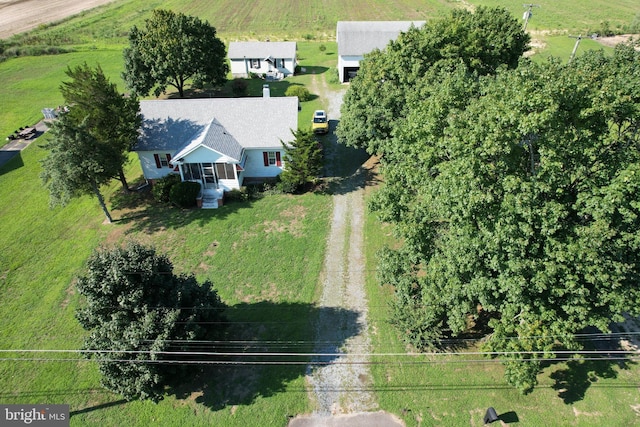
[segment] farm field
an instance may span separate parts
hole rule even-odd
[[[5,107],[0,112],[0,135],[7,135],[18,127],[30,124],[41,117],[41,108],[57,106],[62,100],[58,88],[68,64],[72,66],[85,61],[91,65],[99,64],[115,83],[122,86],[120,75],[123,68],[121,52],[126,44],[126,34],[132,25],[141,25],[154,8],[166,8],[197,16],[208,21],[217,28],[220,38],[227,42],[237,40],[289,40],[325,42],[335,40],[335,25],[338,20],[369,20],[373,19],[404,20],[428,20],[443,14],[453,7],[462,7],[465,3],[442,0],[419,1],[409,0],[388,2],[377,0],[363,4],[355,2],[346,7],[344,3],[336,1],[324,2],[322,8],[314,7],[311,3],[262,0],[248,7],[245,3],[226,0],[212,3],[199,0],[179,0],[140,2],[129,0],[115,0],[102,6],[52,23],[42,24],[35,30],[4,39],[4,55],[12,60],[0,62],[0,77],[4,83],[0,89],[0,97]],[[532,45],[538,57],[543,58],[553,55],[567,61],[576,41],[567,35],[585,35],[600,31],[603,23],[613,30],[624,32],[631,28],[640,28],[640,7],[634,0],[622,0],[614,4],[598,0],[598,7],[590,7],[587,11],[581,2],[577,2],[571,7],[541,4],[529,22],[528,29],[532,31]],[[479,0],[467,4],[506,7],[518,18],[522,16],[523,4]],[[13,2],[0,2],[3,15],[22,15],[22,8],[12,9]],[[579,51],[603,47],[590,39],[583,39]],[[67,53],[57,55],[38,55],[46,49]],[[13,59],[14,53],[22,57]]]
[[[0,298],[0,349],[78,349],[84,333],[73,316],[78,299],[73,286],[94,247],[120,244],[132,238],[155,246],[172,260],[177,272],[194,273],[200,281],[210,279],[231,308],[232,335],[244,338],[306,340],[312,334],[311,321],[319,314],[316,302],[331,208],[331,193],[320,192],[301,196],[270,195],[256,201],[232,203],[216,211],[178,211],[154,205],[147,198],[122,195],[117,182],[105,189],[117,223],[107,226],[95,199],[84,197],[64,208],[48,209],[48,197],[39,180],[45,135],[0,170]],[[134,24],[140,24],[156,6],[208,19],[224,41],[256,39],[297,40],[299,59],[308,72],[271,86],[274,96],[281,96],[291,83],[309,87],[324,81],[331,92],[342,88],[331,81],[337,59],[335,28],[336,20],[425,20],[467,4],[507,7],[518,20],[524,10],[521,3],[497,1],[401,0],[336,1],[318,2],[262,0],[258,2],[184,0],[148,1],[117,0],[103,6],[5,40],[9,50],[55,46],[69,53],[38,56],[26,54],[0,62],[0,137],[40,119],[43,107],[55,107],[63,102],[58,88],[67,67],[81,64],[98,65],[124,91],[120,75],[127,30]],[[481,425],[485,409],[493,405],[508,425],[634,425],[640,421],[640,368],[634,363],[557,363],[546,367],[540,375],[540,386],[530,395],[522,396],[504,382],[502,365],[469,357],[403,359],[380,356],[371,368],[379,406],[403,419],[408,426],[443,425]],[[231,426],[262,425],[285,426],[290,416],[314,410],[307,394],[304,366],[249,368],[214,368],[172,390],[162,403],[128,402],[100,387],[97,368],[90,362],[48,360],[69,355],[45,356],[46,361],[0,361],[0,403],[70,403],[72,426],[222,425]],[[636,0],[595,1],[585,10],[584,2],[542,3],[527,26],[544,45],[538,57],[553,55],[567,60],[575,42],[566,36],[596,31],[606,20],[610,28],[622,31],[640,17],[640,6]],[[376,353],[404,353],[406,349],[386,319],[390,289],[378,287],[374,277],[376,248],[393,241],[391,230],[368,215],[366,237],[370,325]],[[315,108],[326,108],[326,100],[321,96],[303,104],[298,123],[305,125]],[[133,155],[126,173],[131,182],[142,183],[137,158]],[[583,40],[580,49],[601,48],[594,40]],[[262,81],[251,81],[251,95],[259,95]],[[342,159],[344,171],[353,169],[348,160]],[[32,357],[4,352],[0,357]],[[6,1],[0,0],[0,13],[4,13]]]

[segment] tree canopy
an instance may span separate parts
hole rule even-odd
[[[178,276],[173,273],[173,266],[166,256],[157,254],[153,248],[131,242],[122,248],[98,250],[89,258],[87,274],[78,279],[77,288],[85,300],[75,314],[82,327],[91,333],[85,339],[84,350],[87,357],[98,361],[104,387],[131,399],[138,398],[156,400],[162,399],[166,387],[184,368],[178,362],[187,360],[190,356],[178,354],[189,349],[189,341],[220,338],[223,331],[220,323],[224,318],[223,313],[224,305],[209,281],[199,285],[193,276]]]
[[[136,139],[141,121],[138,99],[134,97],[124,97],[118,93],[115,84],[110,83],[99,66],[94,70],[86,64],[73,68],[68,68],[66,74],[74,80],[62,83],[61,91],[69,108],[52,125],[51,138],[43,147],[51,152],[42,160],[43,170],[41,177],[51,196],[51,205],[65,205],[71,198],[86,194],[96,196],[109,222],[112,220],[100,191],[99,187],[114,178],[119,178],[125,188],[128,188],[124,177],[123,166],[128,159],[127,152]]]
[[[395,122],[406,116],[411,102],[425,98],[422,90],[428,91],[437,80],[437,69],[454,67],[461,63],[466,65],[470,73],[481,75],[490,74],[502,66],[513,68],[517,66],[518,60],[528,48],[529,36],[521,30],[521,25],[505,9],[478,7],[474,13],[456,8],[445,18],[429,21],[421,28],[411,28],[389,44],[383,51],[376,50],[366,55],[355,78],[346,92],[341,110],[341,119],[336,132],[341,142],[348,145],[366,149],[371,154],[383,154]]]
[[[107,164],[115,162],[112,151],[92,137],[85,121],[78,126],[69,118],[64,113],[52,126],[51,132],[52,136],[48,143],[44,144],[43,148],[49,150],[49,154],[41,161],[43,169],[41,177],[50,194],[50,206],[65,205],[73,198],[85,195],[95,195],[108,221],[112,223],[112,218],[107,208],[99,187],[112,179],[112,173],[106,169],[102,160],[106,160]]]
[[[129,36],[129,46],[124,51],[125,70],[123,76],[128,88],[141,95],[146,95],[155,87],[154,92],[156,96],[164,92],[168,86],[173,86],[178,90],[180,97],[184,97],[185,86],[190,79],[193,87],[200,88],[205,84],[220,85],[225,82],[228,69],[225,44],[216,36],[216,29],[206,21],[202,21],[198,18],[166,10],[157,9],[145,23],[145,28],[132,27]]]
[[[410,342],[419,347],[437,345],[441,338],[460,335],[472,321],[490,320],[485,348],[493,352],[521,352],[506,357],[506,380],[526,392],[535,387],[541,359],[552,357],[557,348],[579,349],[584,345],[574,335],[589,325],[608,332],[611,322],[622,320],[623,313],[640,314],[640,139],[640,53],[628,45],[620,45],[612,56],[592,51],[564,65],[553,59],[541,65],[522,59],[517,69],[497,68],[495,75],[480,77],[467,62],[437,74],[427,97],[411,104],[402,121],[395,124],[383,152],[384,187],[370,203],[383,220],[392,222],[405,245],[396,250],[386,249],[380,255],[380,281],[396,286],[394,318]]]
[[[108,167],[120,180],[124,188],[128,189],[123,167],[128,160],[128,153],[133,144],[137,141],[139,129],[141,125],[141,116],[139,112],[139,102],[136,96],[124,96],[118,92],[116,85],[105,76],[100,66],[93,69],[85,63],[74,68],[68,68],[66,74],[73,80],[61,83],[61,92],[69,109],[66,118],[77,124],[84,122],[92,137],[101,143],[110,147],[114,153],[113,158],[114,164]]]

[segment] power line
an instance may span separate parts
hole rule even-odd
[[[481,364],[511,362],[543,362],[596,361],[616,361],[620,362],[640,360],[640,356],[630,357],[619,357],[605,356],[607,357],[562,358],[499,359],[483,359],[449,360],[393,361],[367,361],[313,360],[309,361],[291,360],[284,361],[266,360],[242,361],[244,360],[182,360],[160,359],[98,359],[76,358],[0,358],[0,362],[4,361],[21,362],[83,362],[147,364],[209,365],[244,366],[279,365],[279,366],[298,365],[318,366],[335,365],[416,365],[443,364]]]
[[[458,352],[378,353],[307,352],[303,353],[281,352],[227,352],[165,351],[143,350],[106,350],[88,349],[84,350],[74,349],[0,349],[0,353],[52,353],[56,354],[69,353],[96,354],[135,354],[193,356],[252,357],[341,357],[345,356],[354,357],[420,357],[467,356],[507,356],[556,354],[567,355],[596,355],[600,354],[611,355],[640,355],[636,350],[561,350],[553,351],[549,350],[531,351],[480,351]]]
[[[164,340],[147,339],[139,341],[143,343],[153,343],[160,342],[172,344],[195,346],[211,345],[212,346],[286,346],[291,347],[298,346],[344,344],[344,339],[328,340],[221,340],[190,340],[168,339]],[[544,338],[574,338],[580,341],[586,340],[591,341],[611,341],[624,338],[632,338],[640,336],[640,331],[638,332],[596,333],[575,334],[571,335],[530,336],[514,337],[503,337],[491,339],[494,341],[509,341],[518,340],[523,341]],[[467,344],[487,341],[485,337],[478,338],[459,338],[441,339],[438,342],[444,345]],[[46,351],[46,349],[2,349],[0,352],[13,351]],[[379,346],[397,345],[395,341],[375,343]],[[369,346],[372,344],[360,344]]]

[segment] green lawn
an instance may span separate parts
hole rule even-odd
[[[537,54],[533,56],[534,60],[544,60],[550,57],[555,57],[560,59],[564,62],[568,62],[576,45],[577,39],[569,36],[570,35],[551,35],[543,38],[544,48],[537,50]],[[601,49],[607,52],[613,52],[613,48],[603,46],[596,41],[589,38],[582,38],[578,44],[578,47],[576,51],[576,56],[578,56],[589,50],[599,50]],[[579,37],[579,34],[574,35]]]
[[[39,139],[0,170],[0,271],[1,319],[0,349],[78,349],[84,333],[73,317],[77,301],[74,284],[93,248],[134,239],[153,245],[170,256],[178,272],[195,273],[199,280],[211,280],[230,306],[231,338],[255,340],[309,340],[311,319],[317,315],[316,300],[332,199],[322,193],[297,196],[272,195],[252,202],[230,204],[216,211],[176,210],[150,204],[147,199],[121,195],[117,182],[105,189],[116,223],[107,226],[95,198],[83,197],[64,208],[48,209],[48,196],[39,178],[44,153]],[[122,90],[122,51],[130,25],[141,23],[154,7],[169,8],[210,20],[224,40],[248,39],[297,40],[300,63],[308,72],[272,85],[273,96],[281,96],[292,83],[311,87],[314,81],[330,81],[338,58],[334,26],[338,20],[399,19],[429,19],[461,3],[444,0],[369,1],[348,3],[334,1],[315,4],[266,0],[253,4],[229,1],[180,0],[141,2],[122,0],[14,39],[9,43],[62,46],[76,51],[59,55],[14,58],[0,63],[0,100],[0,138],[20,127],[34,123],[42,117],[40,109],[62,104],[59,87],[67,67],[83,63],[98,64]],[[501,365],[488,362],[400,364],[397,358],[372,367],[381,407],[403,417],[409,425],[480,425],[485,408],[493,405],[499,413],[512,413],[524,425],[631,425],[637,422],[639,368],[589,364],[570,368],[563,364],[547,367],[540,376],[541,386],[524,398],[504,383]],[[89,361],[0,361],[1,403],[70,403],[73,425],[255,425],[285,425],[288,416],[310,411],[304,380],[304,364],[284,367],[208,367],[201,376],[172,389],[162,403],[126,402],[101,388],[96,367]],[[582,2],[537,8],[529,25],[530,30],[565,30],[580,32],[599,26],[606,18],[614,29],[631,22],[640,9],[636,1],[624,0],[614,3],[599,2],[582,7]],[[386,320],[389,289],[379,288],[369,276],[370,315],[376,352],[402,352],[406,350]],[[389,229],[369,217],[367,230],[368,270],[375,269],[375,249],[392,240]],[[575,40],[564,35],[544,36],[548,46],[539,56],[569,57]],[[326,100],[317,97],[302,104],[299,120],[301,126],[310,119],[314,109],[327,107]],[[340,150],[340,171],[350,172],[360,159],[345,147]],[[126,173],[130,180],[139,182],[141,172],[134,155]],[[251,81],[251,95],[259,96],[262,80]],[[516,17],[522,17],[521,3],[507,5]],[[584,39],[578,52],[600,45]],[[478,0],[470,3],[504,6],[504,2]],[[34,357],[54,359],[69,355],[38,354]],[[0,358],[35,356],[5,352]],[[331,90],[341,86],[329,83]]]
[[[48,196],[38,177],[41,168],[39,162],[45,154],[38,140],[0,171],[0,214],[3,219],[3,231],[0,235],[1,257],[0,287],[3,301],[0,311],[3,333],[0,337],[0,349],[78,349],[84,333],[73,317],[76,304],[74,278],[81,274],[89,252],[101,245],[117,245],[131,238],[153,245],[170,257],[178,273],[195,273],[200,280],[211,280],[225,302],[230,305],[230,339],[271,341],[308,339],[311,333],[310,321],[317,313],[313,304],[324,254],[325,237],[332,205],[330,196],[312,193],[301,196],[273,195],[251,202],[231,203],[217,210],[181,210],[155,205],[137,195],[122,195],[116,183],[105,190],[110,194],[115,223],[107,226],[95,199],[84,197],[64,208],[48,209]],[[170,419],[172,425],[245,425],[259,414],[266,424],[281,424],[287,415],[309,411],[307,399],[299,399],[304,387],[304,366],[252,368],[219,368],[206,370],[202,377],[185,382],[158,406],[143,402],[119,403],[120,398],[101,389],[96,368],[91,362],[66,362],[4,362],[0,363],[0,400],[4,403],[69,403],[75,413],[71,425],[91,424],[110,425],[148,425],[159,419]],[[133,162],[127,173],[134,180],[141,175],[139,167]],[[77,356],[43,353],[35,357],[49,359]],[[25,354],[5,353],[2,357],[33,357]]]
[[[229,204],[218,210],[181,211],[151,204],[146,199],[121,194],[118,182],[106,189],[115,223],[107,226],[96,201],[88,196],[75,201],[65,208],[48,209],[48,196],[39,179],[44,150],[40,146],[49,135],[39,139],[0,170],[0,216],[4,219],[0,245],[11,249],[1,253],[0,287],[3,298],[0,314],[3,330],[0,345],[1,349],[78,349],[84,333],[73,317],[77,301],[73,281],[80,274],[92,249],[102,245],[116,245],[132,238],[155,246],[170,257],[178,273],[195,273],[200,280],[211,280],[230,309],[231,339],[271,341],[303,341],[312,336],[310,321],[319,314],[314,304],[332,203],[329,195],[315,194],[296,196],[273,195],[251,202]],[[210,367],[198,378],[170,391],[169,397],[158,405],[142,402],[127,403],[100,387],[98,370],[91,362],[51,361],[0,362],[0,400],[7,403],[66,403],[71,405],[73,425],[149,425],[160,419],[175,425],[248,425],[259,419],[266,425],[284,425],[288,416],[311,411],[304,384],[305,365],[265,367]],[[327,51],[319,51],[320,42],[306,42],[301,48],[301,64],[309,66],[309,73],[272,85],[273,96],[282,96],[289,84],[306,84],[314,75],[321,79],[336,55],[335,43],[326,42]],[[90,51],[86,55],[75,53],[51,57],[57,61],[39,70],[50,82],[63,78],[66,64],[74,65],[83,61],[102,64],[106,56]],[[310,119],[313,110],[322,107],[322,100],[317,97],[301,105],[300,122]],[[116,51],[103,69],[115,82],[120,70],[120,53]],[[39,58],[19,58],[0,65],[15,75],[20,65]],[[142,175],[136,159],[133,155],[126,175],[135,183]],[[76,357],[72,354],[55,355],[44,353],[35,357],[49,359]],[[36,91],[35,82],[46,88],[46,83],[32,77],[26,91]],[[260,95],[262,80],[252,82],[252,95]],[[2,357],[29,357],[24,354],[8,353]]]
[[[305,57],[304,41],[330,42],[335,39],[335,27],[338,20],[368,20],[377,19],[428,20],[439,16],[453,7],[460,7],[460,3],[443,0],[421,0],[353,2],[348,5],[336,0],[322,3],[321,7],[298,2],[266,0],[251,4],[224,0],[213,3],[201,0],[188,0],[154,1],[141,3],[130,0],[117,0],[112,3],[81,14],[56,24],[42,26],[36,30],[7,40],[8,50],[15,49],[14,45],[26,47],[51,46],[76,50],[72,53],[11,59],[0,63],[0,96],[4,107],[0,112],[0,141],[20,127],[33,124],[42,117],[41,108],[58,106],[62,101],[58,88],[65,77],[66,65],[77,65],[85,61],[91,65],[100,64],[109,78],[124,90],[120,74],[123,68],[122,55],[127,33],[133,25],[141,25],[154,8],[161,7],[195,15],[207,20],[218,29],[219,36],[226,42],[247,39],[298,40],[300,47],[300,56]],[[539,57],[552,55],[568,59],[573,47],[572,39],[551,35],[567,31],[575,35],[596,31],[602,22],[607,21],[612,29],[622,28],[638,19],[640,7],[635,0],[624,0],[614,3],[598,0],[597,5],[582,6],[582,2],[543,5],[535,10],[528,28],[534,31],[533,37],[541,39],[545,44]],[[519,20],[524,10],[521,3],[506,4],[496,0],[477,0],[469,2],[475,5],[500,6],[507,7]],[[326,61],[319,63],[306,62],[311,67],[335,67],[337,56],[331,56],[332,49],[327,49]],[[579,52],[600,46],[589,40],[583,40]]]
[[[55,108],[64,102],[59,90],[61,82],[69,80],[65,73],[68,67],[74,67],[85,62],[92,66],[100,65],[107,76],[124,90],[124,86],[120,76],[123,66],[121,47],[109,47],[98,50],[89,50],[57,55],[15,58],[0,63],[0,97],[3,101],[3,107],[0,113],[0,133],[3,143],[6,136],[21,126],[36,124],[43,116],[41,110],[45,108]]]

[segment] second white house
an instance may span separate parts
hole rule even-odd
[[[296,65],[296,52],[297,46],[296,42],[230,42],[228,50],[228,57],[230,61],[230,66],[232,77],[248,78],[252,73],[276,80],[294,74]]]

